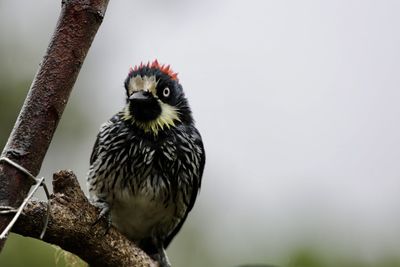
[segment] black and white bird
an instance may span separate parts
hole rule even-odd
[[[195,127],[192,113],[176,74],[168,66],[159,64],[157,60],[131,68],[128,76],[125,81],[126,97],[126,104],[123,109],[102,125],[92,152],[87,180],[91,201],[101,209],[101,216],[107,217],[118,230],[136,243],[163,266],[170,266],[165,250],[182,226],[193,206],[200,188],[205,161],[205,153],[200,133]]]

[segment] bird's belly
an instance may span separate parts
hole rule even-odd
[[[159,235],[167,235],[176,225],[177,221],[174,215],[175,207],[170,203],[166,206],[162,201],[158,201],[153,197],[145,194],[129,195],[125,195],[114,200],[111,210],[111,217],[113,225],[121,232],[132,240],[138,240]]]

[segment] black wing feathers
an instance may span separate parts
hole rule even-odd
[[[205,163],[205,152],[201,137],[199,133],[196,129],[196,132],[199,136],[198,143],[196,143],[200,146],[201,150],[201,158],[199,172],[199,177],[195,177],[194,181],[198,181],[198,185],[193,185],[193,189],[190,200],[189,205],[184,216],[179,223],[172,232],[168,235],[164,241],[164,248],[166,249],[172,240],[178,232],[179,232],[187,217],[189,212],[191,211],[193,207],[198,194],[199,190],[201,186],[201,181],[204,169]]]

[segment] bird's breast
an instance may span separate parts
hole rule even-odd
[[[167,235],[175,226],[179,221],[176,212],[176,206],[173,202],[164,203],[153,196],[139,192],[134,195],[128,193],[122,194],[114,200],[111,210],[112,221],[113,225],[132,240],[138,240],[152,236]]]

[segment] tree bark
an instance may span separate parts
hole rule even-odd
[[[43,240],[58,246],[77,255],[92,266],[159,266],[154,261],[125,237],[113,228],[110,228],[107,232],[107,222],[105,218],[94,226],[93,225],[97,218],[98,214],[97,208],[91,205],[83,193],[75,176],[71,171],[61,171],[53,175],[53,189],[54,193],[51,197],[51,211],[49,225]],[[30,201],[24,210],[24,214],[20,218],[14,227],[13,232],[26,236],[38,238],[41,232],[43,225],[43,219],[46,214],[47,207],[45,202],[34,201]]]
[[[41,165],[54,133],[86,55],[105,14],[108,0],[94,0],[90,1],[80,0],[63,0],[61,13],[54,33],[46,53],[29,91],[26,99],[2,154],[27,169],[35,176],[39,173]],[[23,173],[6,163],[0,162],[0,206],[18,207],[27,194],[32,183]],[[0,216],[0,232],[4,230],[10,220],[10,216]],[[0,252],[4,244],[5,240],[0,240]]]

